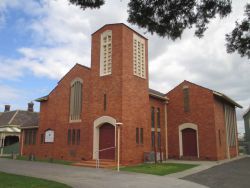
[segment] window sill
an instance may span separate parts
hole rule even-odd
[[[69,120],[69,123],[78,123],[82,122],[82,120]]]

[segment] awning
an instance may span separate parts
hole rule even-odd
[[[0,127],[0,132],[9,133],[20,133],[21,132],[19,128],[13,127],[2,127],[1,129]]]

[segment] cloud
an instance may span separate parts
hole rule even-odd
[[[0,79],[19,79],[25,76],[27,70],[32,72],[35,77],[44,77],[55,80],[60,78],[77,62],[90,67],[91,49],[91,34],[105,24],[122,22],[127,24],[127,6],[128,0],[118,1],[107,1],[100,9],[92,10],[87,9],[84,11],[77,7],[69,4],[67,0],[39,0],[41,1],[31,0],[28,2],[25,0],[0,0],[0,25],[6,26],[7,24],[5,17],[8,13],[8,9],[14,9],[22,12],[30,17],[30,19],[20,18],[18,26],[21,32],[29,32],[32,43],[28,46],[23,46],[15,50],[19,53],[20,58],[16,59],[11,59],[7,57],[0,57]],[[192,29],[185,31],[183,37],[179,40],[173,41],[150,34],[135,26],[128,25],[146,36],[149,40],[149,59],[150,87],[158,90],[164,92],[168,91],[185,79],[207,87],[224,93],[236,100],[246,108],[239,110],[237,116],[239,120],[242,119],[241,114],[250,105],[250,100],[249,96],[250,90],[249,84],[250,67],[249,60],[236,54],[227,54],[225,44],[225,34],[231,31],[235,25],[235,21],[243,19],[243,10],[247,0],[241,1],[233,1],[233,13],[228,17],[222,20],[218,19],[214,19],[209,25],[204,38],[200,39],[193,36],[194,32]],[[242,121],[240,121],[240,130],[242,130]]]
[[[21,94],[20,90],[15,89],[11,87],[7,86],[3,84],[0,84],[0,98],[1,104],[9,104],[11,100],[19,99],[20,98],[20,94]]]

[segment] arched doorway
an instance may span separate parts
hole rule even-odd
[[[200,157],[199,150],[199,140],[198,127],[196,124],[190,123],[184,123],[180,125],[179,126],[179,156],[180,158],[185,157],[192,157],[198,158]]]
[[[93,130],[93,159],[97,159],[100,157],[104,158],[106,154],[105,153],[99,151],[102,147],[102,149],[109,147],[113,141],[114,139],[114,144],[110,147],[116,147],[116,119],[112,118],[114,117],[106,116],[101,116],[94,121]],[[109,135],[111,135],[112,139],[110,138],[106,138],[111,140],[106,140],[105,136],[106,134]],[[115,159],[115,156],[114,158],[112,154],[112,159]],[[110,159],[111,157],[111,153],[109,157]],[[104,153],[105,154],[102,154],[100,153]],[[110,127],[113,126],[113,128]],[[102,141],[99,140],[102,139]],[[100,145],[101,142],[101,147]],[[101,157],[100,154],[102,155]],[[100,132],[101,130],[101,134]],[[112,136],[113,135],[115,136]],[[103,138],[100,138],[101,137]],[[114,150],[115,152],[115,149]]]
[[[115,158],[115,127],[112,125],[108,123],[104,123],[99,129],[99,158],[102,159],[110,159],[114,160]]]
[[[197,157],[197,143],[196,130],[189,128],[187,128],[182,130],[182,139],[183,153],[183,157]]]

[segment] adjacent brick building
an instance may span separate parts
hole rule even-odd
[[[250,154],[250,106],[245,113],[243,115],[244,122],[245,128],[245,134],[246,150],[247,154]]]
[[[207,160],[219,160],[227,158],[231,158],[237,156],[238,148],[237,129],[235,107],[241,107],[241,106],[225,95],[221,93],[200,86],[187,81],[186,80],[166,94],[170,100],[168,106],[168,140],[169,146],[168,150],[170,158],[197,158]]]
[[[32,154],[40,158],[50,158],[77,161],[86,161],[100,158],[101,159],[117,160],[118,154],[117,146],[120,145],[120,160],[122,164],[131,164],[143,162],[149,155],[145,158],[145,153],[155,153],[154,158],[162,161],[169,157],[178,157],[178,131],[175,127],[186,122],[200,126],[200,122],[195,120],[201,118],[199,111],[195,112],[189,120],[181,121],[183,113],[180,105],[181,94],[173,90],[169,94],[170,101],[167,114],[168,97],[164,94],[148,88],[148,42],[146,38],[124,24],[107,24],[92,34],[91,69],[77,63],[58,83],[54,90],[47,96],[36,99],[41,102],[39,128],[37,134],[36,145],[24,145],[22,152],[23,156]],[[222,132],[221,140],[224,150],[218,149],[217,134],[217,129],[224,131],[225,126],[221,98],[217,98],[206,89],[197,89],[198,94],[192,91],[190,97],[197,95],[202,100],[196,100],[195,105],[202,103],[209,106],[211,110],[202,110],[207,122],[199,128],[199,153],[198,157],[214,160],[225,158],[224,152],[225,148],[225,139]],[[210,130],[212,136],[207,139],[202,137]],[[235,103],[222,99],[234,109]],[[120,143],[118,141],[118,128],[120,132]],[[210,147],[208,152],[203,146],[203,141],[206,147]],[[194,110],[192,102],[190,102],[190,109]],[[216,109],[220,115],[215,115]],[[24,130],[22,135],[26,135]],[[229,148],[234,152],[233,148]]]

